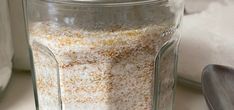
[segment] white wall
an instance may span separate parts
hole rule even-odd
[[[26,33],[24,21],[23,11],[22,0],[9,0],[9,4],[11,20],[12,34],[14,45],[14,60],[13,58],[14,64],[14,68],[19,69],[29,70],[30,69],[29,60],[28,49],[26,39]]]
[[[9,17],[9,13],[7,0],[0,0],[0,95],[2,91],[6,86],[10,78],[11,74],[12,70],[11,72],[12,65],[11,60],[13,55],[13,51],[11,35],[10,22]]]

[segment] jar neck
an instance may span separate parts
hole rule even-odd
[[[175,0],[168,0],[170,1],[166,0],[38,0],[36,1],[42,2],[58,4],[63,5],[72,5],[89,6],[98,6],[105,7],[103,6],[111,7],[115,7],[128,6],[141,5],[146,4],[150,4],[155,3],[160,4],[164,3],[164,4]]]

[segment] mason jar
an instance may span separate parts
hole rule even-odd
[[[183,1],[179,0],[120,0],[118,1],[112,0],[27,0],[25,4],[26,8],[26,16],[28,35],[28,39],[30,47],[34,88],[37,110],[172,110],[173,106],[176,77],[177,53],[177,48],[179,43],[180,31],[180,26],[183,13]]]

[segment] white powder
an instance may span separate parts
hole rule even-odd
[[[154,61],[156,56],[163,44],[170,40],[172,35],[160,36],[166,29],[165,27],[155,26],[149,26],[144,28],[121,31],[121,30],[111,32],[109,31],[87,31],[79,29],[73,29],[66,27],[58,27],[52,24],[46,23],[35,23],[30,30],[30,43],[33,53],[39,104],[40,110],[49,110],[59,106],[59,101],[61,101],[64,110],[152,110],[154,77]],[[173,98],[173,92],[168,88],[173,88],[174,80],[172,76],[172,67],[174,60],[169,59],[170,61],[165,60],[161,66],[165,66],[168,70],[162,70],[163,74],[162,78],[167,80],[162,80],[162,87],[160,99],[161,99],[160,106],[162,109],[166,109],[166,103],[170,103]],[[57,75],[61,78],[59,80]],[[58,90],[60,85],[60,92]]]

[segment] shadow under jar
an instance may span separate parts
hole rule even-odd
[[[177,60],[177,50],[180,34],[179,29],[181,20],[183,13],[183,1],[173,0],[122,0],[118,1],[110,0],[101,0],[81,1],[83,0],[69,1],[53,0],[49,1],[45,0],[26,0],[25,4],[26,17],[28,32],[28,38],[32,59],[34,90],[36,102],[36,106],[38,110],[172,110],[173,106],[175,83],[175,76]]]

